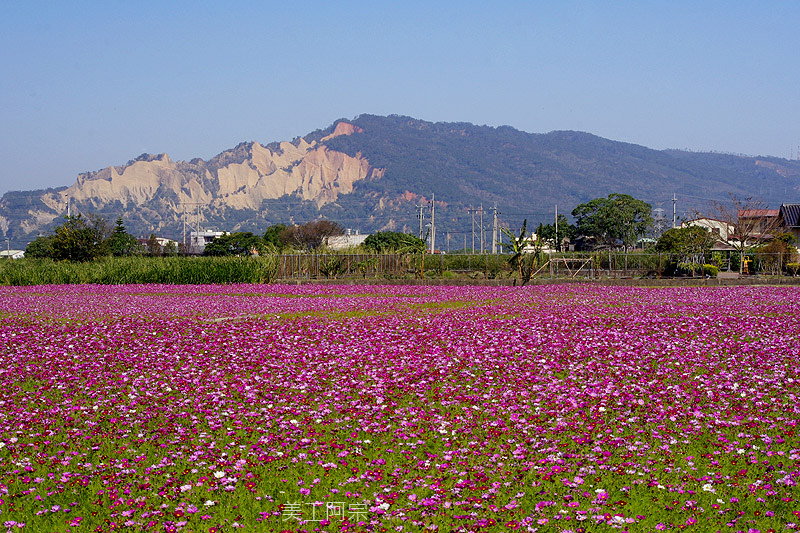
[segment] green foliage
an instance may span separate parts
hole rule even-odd
[[[253,251],[258,252],[264,248],[264,243],[262,238],[250,232],[235,232],[214,238],[212,242],[206,245],[203,255],[214,256],[244,256],[251,255]]]
[[[595,238],[599,244],[613,247],[621,243],[623,247],[628,248],[634,246],[639,236],[644,235],[648,228],[652,225],[651,206],[645,202],[624,194],[612,193],[606,198],[596,198],[584,204],[580,204],[571,213],[576,219],[576,234]]]
[[[53,247],[53,243],[55,239],[55,235],[51,235],[47,236],[40,236],[28,244],[25,251],[25,257],[30,258],[52,258],[54,254]]]
[[[136,239],[126,231],[122,218],[118,217],[114,229],[110,229],[104,218],[94,215],[90,215],[85,218],[80,214],[76,216],[65,217],[62,225],[56,228],[54,235],[41,236],[29,244],[26,250],[26,257],[37,259],[48,258],[60,261],[90,261],[111,254],[117,256],[135,255],[141,253],[142,249]]]
[[[674,274],[679,275],[685,275],[689,274],[694,275],[699,273],[702,271],[702,267],[699,263],[688,261],[681,262],[676,262],[675,266],[675,270]]]
[[[702,265],[704,275],[709,277],[716,278],[719,272],[719,268],[715,265],[707,264]]]
[[[527,218],[523,222],[519,236],[517,236],[505,228],[502,228],[503,233],[510,239],[508,244],[504,243],[503,246],[511,249],[512,255],[508,260],[509,265],[518,272],[521,283],[523,286],[528,283],[540,261],[539,257],[543,242],[539,239],[533,240],[531,235],[527,233]]]
[[[153,257],[139,256],[117,257],[111,256],[88,262],[54,261],[50,259],[31,259],[27,258],[11,261],[0,261],[0,285],[78,284],[135,284],[144,283],[189,284],[252,283],[269,283],[275,279],[278,269],[278,258],[272,254],[258,257]]]
[[[576,227],[570,223],[565,215],[559,213],[558,218],[558,227],[556,231],[556,224],[540,224],[536,231],[537,236],[552,248],[558,251],[562,251],[561,248],[562,242],[566,239],[571,241],[575,237]]]
[[[135,237],[128,233],[121,217],[118,217],[115,224],[113,231],[107,242],[108,249],[113,256],[124,256],[138,254],[142,253],[142,248]]]
[[[794,239],[790,233],[779,233],[773,237],[770,241],[757,248],[756,251],[761,254],[773,254],[772,263],[780,262],[780,269],[784,271],[787,270],[787,266],[797,255],[796,249],[793,245]],[[776,263],[774,266],[778,266]]]
[[[370,257],[362,260],[358,262],[356,266],[358,270],[362,275],[365,280],[368,272],[373,271],[377,268],[378,262],[378,257]]]
[[[157,238],[154,234],[150,234],[149,238],[147,239],[146,246],[147,255],[153,257],[157,257],[161,256],[163,251],[162,247]]]
[[[800,263],[792,262],[786,264],[787,272],[791,274],[793,276],[797,276],[798,272],[799,270],[800,272]]]
[[[283,251],[284,244],[280,238],[281,233],[288,228],[285,224],[276,224],[268,227],[266,230],[263,237],[263,241],[265,245],[270,246],[279,251]]]
[[[656,252],[663,253],[671,253],[685,255],[709,252],[716,240],[715,236],[705,228],[698,226],[688,226],[688,227],[668,229],[658,240],[655,247]]]
[[[708,277],[717,278],[719,271],[719,267],[712,264],[702,264],[690,261],[680,262],[670,261],[665,268],[665,274],[670,276],[675,275],[692,275],[690,276],[702,275]]]
[[[163,248],[162,252],[164,256],[176,256],[179,252],[178,247],[175,242],[169,241]]]
[[[425,241],[414,235],[400,232],[382,231],[370,235],[364,240],[363,247],[369,251],[379,253],[418,253],[425,249]]]
[[[328,255],[322,262],[319,267],[320,272],[327,278],[335,278],[346,270],[346,263],[344,257],[337,255]]]
[[[87,219],[80,215],[65,217],[65,222],[55,230],[55,237],[52,242],[53,259],[75,261],[90,261],[108,253],[106,242],[108,231],[104,220],[99,217],[91,216]]]

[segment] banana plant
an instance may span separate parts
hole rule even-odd
[[[526,285],[530,280],[538,261],[537,260],[542,248],[542,244],[538,236],[534,239],[532,235],[527,232],[527,218],[523,222],[519,237],[506,228],[501,228],[502,232],[508,237],[510,243],[503,243],[503,246],[507,248],[512,252],[512,256],[508,260],[510,266],[518,272],[522,286]],[[528,251],[533,244],[533,252]]]

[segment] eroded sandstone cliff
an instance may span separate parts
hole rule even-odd
[[[67,205],[78,207],[83,211],[104,212],[111,206],[119,206],[124,213],[137,212],[139,217],[147,218],[155,229],[179,219],[184,211],[193,211],[195,205],[202,205],[206,213],[230,210],[261,210],[264,200],[277,199],[289,195],[322,206],[336,201],[339,195],[352,192],[354,183],[369,177],[380,177],[383,170],[373,168],[361,154],[351,156],[328,149],[322,142],[341,135],[349,135],[362,130],[351,124],[340,121],[332,133],[317,141],[308,142],[304,139],[264,146],[256,142],[243,143],[208,160],[172,161],[167,154],[153,155],[145,154],[123,166],[111,166],[99,171],[81,174],[73,185],[60,190],[41,193],[41,204],[16,221],[20,232],[28,234],[39,230],[67,212]],[[0,227],[8,228],[10,223],[7,217],[0,216]]]

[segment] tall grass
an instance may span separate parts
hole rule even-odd
[[[179,284],[261,283],[268,283],[274,280],[277,273],[277,257],[268,255],[257,257],[108,257],[91,262],[81,263],[41,259],[0,260],[0,285],[87,284],[127,284],[150,283]]]

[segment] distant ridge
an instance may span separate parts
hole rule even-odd
[[[726,198],[729,193],[742,196],[757,195],[771,205],[800,201],[800,162],[771,157],[755,157],[673,150],[657,150],[574,131],[556,131],[545,134],[526,133],[507,126],[493,127],[461,123],[434,123],[404,116],[361,115],[351,120],[343,119],[291,142],[242,143],[208,160],[172,161],[167,154],[144,154],[124,164],[81,174],[71,186],[37,191],[6,193],[0,200],[0,229],[14,241],[23,241],[53,227],[66,212],[68,200],[72,212],[95,213],[112,220],[121,215],[132,232],[144,236],[152,233],[179,239],[183,230],[183,210],[201,212],[203,226],[226,230],[262,231],[270,224],[299,222],[326,217],[367,232],[382,229],[407,230],[418,228],[414,205],[437,196],[437,230],[457,234],[470,228],[467,207],[483,205],[488,221],[488,208],[496,203],[504,221],[514,227],[527,217],[530,223],[550,220],[555,204],[566,215],[579,203],[614,192],[627,193],[655,204],[667,202],[675,193],[698,204],[710,198]]]

